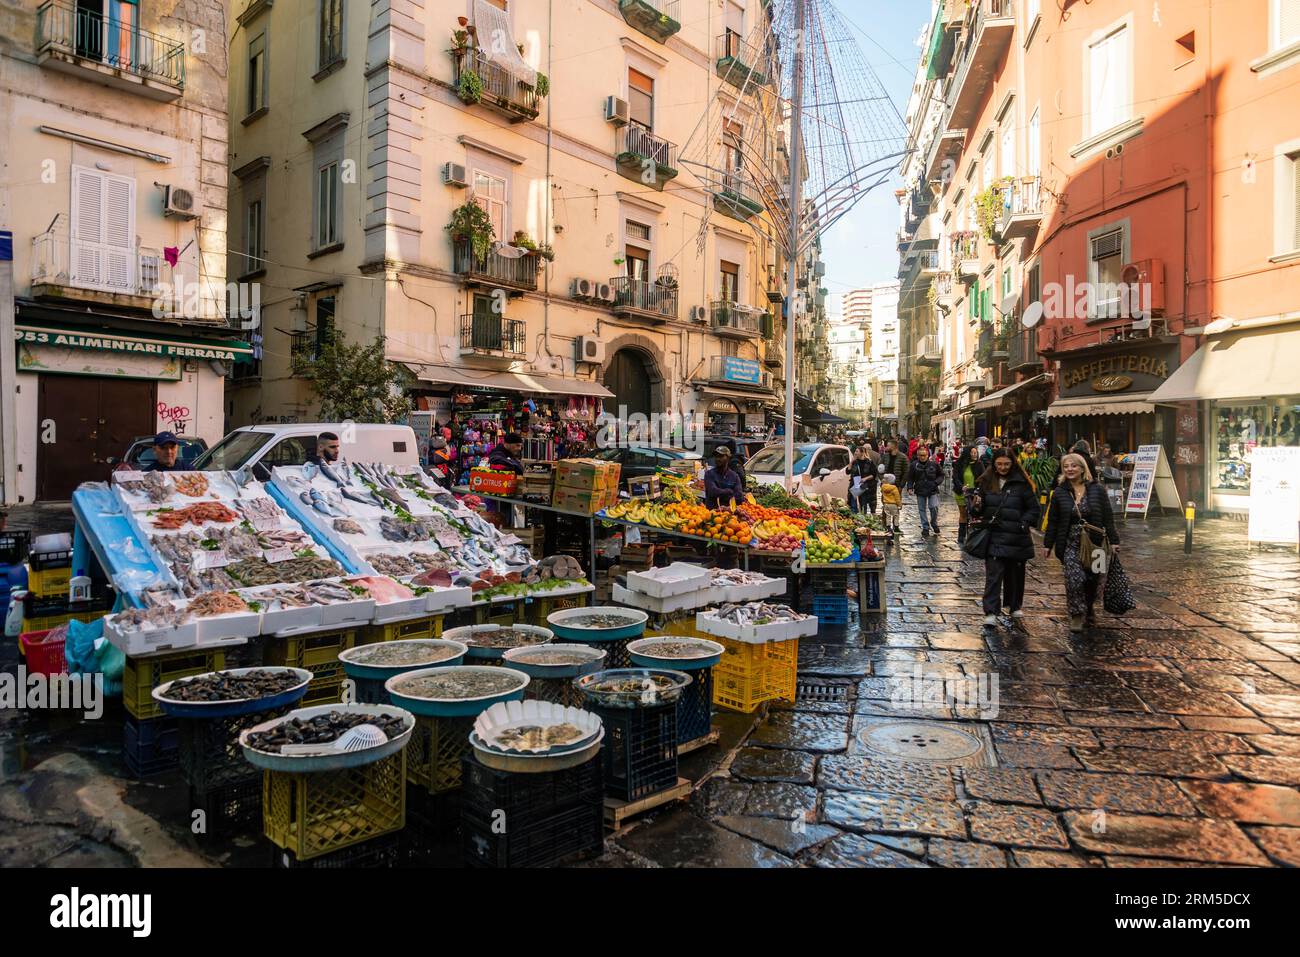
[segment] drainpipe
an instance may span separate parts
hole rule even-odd
[[[546,244],[553,244],[551,213],[553,199],[552,194],[551,169],[553,133],[552,112],[552,97],[547,95],[547,104],[545,180],[543,233]],[[552,264],[547,262],[545,270],[543,310],[544,326],[543,348],[548,357],[554,358],[550,350],[549,335],[549,311],[551,299],[550,291]],[[553,69],[552,63],[553,47],[553,0],[548,0],[548,24],[546,66],[549,80]],[[577,364],[575,360],[575,378],[577,374]],[[564,370],[562,365],[560,372],[563,376]]]

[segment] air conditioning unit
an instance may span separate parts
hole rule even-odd
[[[605,120],[619,126],[626,125],[629,121],[629,109],[627,101],[611,95],[606,98],[605,105]]]
[[[1163,260],[1157,259],[1147,259],[1124,265],[1121,272],[1121,281],[1128,285],[1136,284],[1139,288],[1139,305],[1145,305],[1146,301],[1145,289],[1150,288],[1150,312],[1155,316],[1163,315],[1166,306],[1165,297],[1165,273]]]
[[[610,283],[594,283],[595,287],[595,299],[599,302],[609,304],[613,304],[615,300],[614,290]]]
[[[193,192],[186,189],[169,186],[165,186],[164,207],[163,212],[165,216],[187,219],[193,219],[199,216]]]
[[[445,185],[461,188],[468,188],[469,182],[466,167],[462,164],[447,162],[442,166],[442,178]]]
[[[606,344],[598,338],[590,336],[579,336],[575,341],[575,361],[599,364],[604,363],[606,356]]]
[[[691,307],[689,314],[691,320],[699,322],[708,322],[708,312],[706,307],[701,305]]]
[[[571,282],[570,294],[572,298],[582,301],[587,301],[595,298],[595,288],[596,284],[592,280],[584,279],[573,279]]]

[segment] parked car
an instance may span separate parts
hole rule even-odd
[[[796,443],[794,447],[794,460],[792,474],[796,481],[794,494],[809,495],[827,494],[834,498],[847,501],[850,479],[847,471],[851,458],[850,450],[846,446],[820,443]],[[786,460],[784,444],[772,444],[755,454],[746,464],[747,475],[760,484],[784,484]]]
[[[232,432],[196,460],[194,467],[200,470],[234,470],[250,468],[257,479],[265,481],[274,467],[301,465],[315,455],[317,438],[321,433],[331,432],[341,437],[341,459],[352,462],[381,463],[391,466],[419,466],[415,433],[410,426],[380,424],[297,423],[286,425],[260,425],[244,427]]]
[[[142,436],[135,439],[121,458],[109,457],[107,461],[114,471],[126,471],[146,469],[155,462],[154,436]],[[178,454],[178,463],[182,468],[192,467],[197,459],[207,450],[207,442],[202,438],[178,436],[177,440],[180,447]]]
[[[593,457],[601,460],[618,462],[621,466],[621,480],[653,475],[660,469],[670,469],[693,477],[701,471],[702,463],[699,453],[679,448],[663,447],[615,447],[599,450]]]
[[[749,459],[770,444],[769,439],[744,436],[709,435],[705,437],[705,448],[704,457],[705,461],[711,463],[715,451],[719,446],[726,445],[729,441],[734,442],[741,464],[745,465]]]

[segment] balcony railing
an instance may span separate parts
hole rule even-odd
[[[942,347],[940,337],[931,333],[918,340],[915,359],[918,365],[935,366],[942,364]]]
[[[619,0],[620,11],[627,23],[636,29],[660,42],[664,42],[681,29],[679,0]]]
[[[160,294],[164,275],[164,262],[160,250],[141,247],[118,247],[73,240],[66,233],[51,231],[32,238],[31,281],[33,286],[60,287],[98,291],[119,295],[152,297]]]
[[[1038,353],[1036,329],[1028,329],[1010,337],[1007,364],[1008,368],[1013,370],[1028,367],[1036,367],[1041,365],[1041,359]]]
[[[45,2],[37,10],[37,55],[40,63],[64,71],[88,74],[109,85],[132,90],[153,99],[172,100],[183,94],[186,76],[186,49],[184,43],[146,31],[116,15],[105,16],[101,9],[81,9],[65,3]],[[138,16],[139,6],[129,7]]]
[[[716,74],[737,89],[745,89],[747,84],[752,87],[767,85],[767,57],[754,46],[744,41],[740,34],[730,30],[715,39]]]
[[[979,233],[975,231],[964,231],[956,233],[952,236],[951,253],[950,259],[957,267],[958,275],[965,279],[978,275],[979,242]]]
[[[970,0],[958,52],[959,60],[947,100],[950,105],[949,126],[966,128],[977,116],[978,106],[992,79],[998,65],[1010,44],[1015,25],[1011,0]]]
[[[311,328],[290,333],[290,351],[291,369],[294,375],[302,375],[308,366],[319,359],[322,349],[332,341],[332,332],[322,337],[318,336],[316,328]]]
[[[525,321],[510,319],[492,313],[477,313],[460,315],[460,351],[462,355],[470,354],[503,357],[522,357],[526,350]]]
[[[918,253],[917,262],[919,268],[922,273],[933,274],[938,272],[940,263],[940,259],[938,250],[925,250]]]
[[[754,307],[724,300],[712,302],[710,306],[710,324],[714,334],[749,338],[761,335],[761,325],[762,311]]]
[[[762,212],[764,207],[748,174],[742,170],[735,170],[724,174],[713,193],[715,209],[729,217],[743,222]]]
[[[784,347],[779,339],[772,339],[767,342],[765,347],[764,360],[765,364],[772,367],[779,367],[783,365],[785,356]]]
[[[517,290],[534,291],[538,288],[538,271],[540,259],[537,253],[529,253],[514,259],[494,249],[489,251],[486,257],[481,258],[476,255],[469,239],[453,240],[453,271],[469,283],[499,286]]]
[[[619,130],[619,150],[616,159],[622,175],[662,190],[663,183],[678,176],[678,146],[656,135],[634,122]]]
[[[1029,234],[1038,224],[1042,217],[1041,200],[1041,178],[1036,176],[1015,180],[1005,187],[1002,193],[1002,211],[999,219],[998,230],[1003,239],[1021,238]]]
[[[659,282],[625,277],[614,277],[609,281],[614,295],[613,311],[619,315],[632,314],[664,321],[678,318],[679,289],[674,285],[666,285]]]
[[[941,270],[936,274],[934,286],[936,292],[936,296],[939,300],[950,299],[953,297],[954,293],[953,277],[951,272],[946,270]]]
[[[481,103],[517,122],[537,119],[540,111],[540,97],[535,87],[530,86],[498,64],[486,58],[482,52],[473,48],[449,50],[455,62],[455,81],[458,93],[464,101]],[[481,84],[481,92],[477,92],[477,99],[472,99],[467,85],[462,87],[462,77],[469,73],[476,74]]]

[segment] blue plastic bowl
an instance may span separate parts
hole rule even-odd
[[[649,615],[643,611],[616,606],[596,606],[570,609],[554,612],[547,619],[547,624],[558,638],[590,644],[640,637],[644,632]],[[596,628],[565,625],[566,620],[592,614],[610,614],[629,619],[630,623],[624,626]]]
[[[578,650],[591,653],[591,659],[580,664],[566,665],[554,665],[536,664],[510,657],[511,653],[524,653],[533,648],[508,649],[503,659],[508,667],[521,671],[535,679],[566,679],[578,677],[604,668],[607,652],[597,646],[582,644],[548,644],[540,647],[552,650]]]
[[[515,690],[469,699],[435,699],[405,696],[394,688],[396,684],[414,677],[433,674],[454,669],[444,667],[419,669],[401,674],[387,680],[385,687],[393,704],[419,715],[433,717],[458,717],[475,716],[497,702],[523,699],[525,690],[531,679],[528,675],[518,670],[496,666],[461,665],[455,670],[477,670],[491,673],[495,675],[512,674],[523,680]]]
[[[532,632],[543,633],[547,636],[545,641],[518,647],[539,647],[553,640],[554,636],[550,629],[520,624],[505,626],[494,624],[459,626],[444,632],[444,638],[458,642],[466,646],[466,657],[472,659],[501,661],[507,648],[486,647],[474,643],[473,637],[475,633],[509,628]]]
[[[628,654],[633,664],[639,667],[651,669],[667,669],[685,671],[703,670],[717,665],[725,651],[720,645],[717,653],[705,657],[688,659],[678,658],[659,658],[645,652],[651,651],[653,646],[649,638],[661,638],[668,641],[685,640],[708,641],[708,639],[690,639],[666,635],[664,636],[651,636],[629,643]],[[650,647],[643,646],[639,651],[633,649],[630,645],[645,641]],[[717,641],[708,643],[718,645]]]
[[[166,715],[174,717],[192,719],[223,718],[274,710],[301,700],[307,692],[313,673],[304,669],[270,666],[248,667],[250,668],[228,669],[221,673],[242,674],[254,671],[292,671],[299,679],[298,684],[277,694],[261,698],[214,702],[203,702],[177,701],[166,698],[166,692],[178,681],[184,683],[193,679],[189,677],[165,683],[153,689],[152,696]]]
[[[435,666],[448,667],[460,665],[463,661],[467,649],[463,643],[442,639],[412,639],[401,642],[391,642],[386,644],[430,644],[442,647],[452,646],[460,652],[451,658],[442,659],[434,663],[425,663],[406,665],[370,665],[349,660],[348,655],[373,646],[365,645],[339,652],[339,660],[343,665],[346,674],[352,678],[384,681],[396,675],[410,671],[423,669]]]

